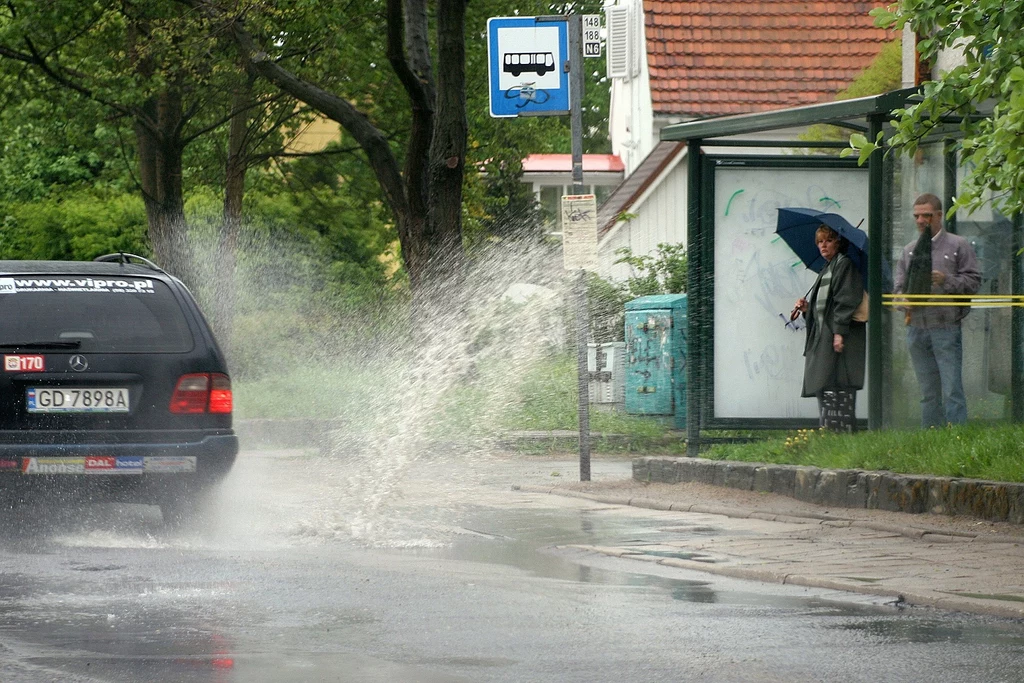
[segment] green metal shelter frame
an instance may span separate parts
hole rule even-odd
[[[688,142],[688,288],[689,298],[686,429],[689,455],[696,455],[702,443],[717,441],[717,437],[701,437],[701,429],[775,429],[799,426],[774,420],[714,420],[711,364],[714,332],[708,322],[713,313],[713,210],[709,210],[709,188],[713,188],[715,167],[707,162],[712,147],[720,157],[723,148],[824,148],[849,146],[840,142],[815,142],[787,138],[764,140],[737,137],[804,127],[814,124],[831,124],[862,133],[870,140],[890,132],[888,125],[892,111],[905,106],[917,89],[905,89],[868,97],[759,113],[730,116],[670,125],[661,130],[660,139]],[[893,170],[879,150],[866,161],[868,177],[869,293],[869,318],[880,323],[868,325],[867,380],[872,389],[868,397],[868,429],[880,429],[887,426],[883,410],[892,401],[891,388],[884,383],[889,356],[883,353],[883,341],[892,336],[891,322],[883,314],[882,277],[883,245],[891,241],[893,235],[882,227],[894,221],[891,197],[884,186],[893,182]],[[1023,309],[1012,307],[1010,329],[1010,418],[1015,422],[1024,421],[1024,361],[1021,353]],[[951,197],[955,191],[955,156],[948,144],[944,197]],[[1012,258],[1010,286],[1014,295],[1022,294],[1021,258]],[[786,155],[787,165],[821,166],[826,156]],[[1017,255],[1023,246],[1020,217],[1014,218],[1012,248]],[[951,125],[944,137],[954,137],[957,129]],[[951,232],[956,232],[955,219],[946,222]],[[831,157],[833,167],[847,161]]]

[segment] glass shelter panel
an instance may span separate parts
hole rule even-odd
[[[867,213],[868,179],[866,170],[846,163],[819,158],[806,160],[806,166],[794,166],[795,158],[716,157],[713,206],[714,231],[713,326],[713,391],[715,420],[817,420],[818,406],[815,398],[802,397],[806,332],[801,318],[791,323],[789,317],[795,301],[808,294],[817,277],[777,232],[780,208],[793,207],[838,213],[853,226],[865,224]],[[858,399],[856,414],[859,419],[867,418],[867,386]],[[815,254],[813,224],[805,240]]]
[[[978,297],[966,303],[970,310],[959,325],[962,339],[962,380],[969,421],[1011,419],[1011,308],[1008,300],[996,301],[979,297],[1012,294],[1011,272],[1017,260],[1013,252],[1013,222],[988,206],[969,214],[961,211],[948,220],[945,216],[951,197],[956,196],[960,173],[953,155],[948,153],[943,142],[921,146],[914,157],[901,156],[892,159],[887,171],[891,176],[888,217],[887,254],[894,273],[905,246],[916,243],[919,235],[913,216],[915,198],[925,193],[935,194],[943,200],[943,229],[964,237],[975,254],[981,279]],[[906,320],[905,311],[888,307],[889,330],[883,353],[886,381],[891,390],[885,409],[884,421],[889,427],[910,428],[923,425],[923,383],[929,382],[919,364],[917,370],[909,349],[913,332]],[[930,300],[932,306],[940,301]]]

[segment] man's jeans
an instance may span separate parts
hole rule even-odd
[[[926,427],[965,423],[967,419],[967,409],[962,380],[962,331],[959,325],[955,327],[927,329],[913,326],[909,327],[907,341],[909,351],[922,395],[922,426]]]

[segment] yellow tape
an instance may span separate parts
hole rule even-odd
[[[955,307],[990,308],[1024,307],[1024,302],[995,302],[991,301],[952,303],[953,302],[929,302],[917,301],[911,302],[885,301],[882,305],[891,308],[932,306],[937,307]]]
[[[983,294],[887,294],[882,295],[884,299],[961,299],[984,300],[1007,300],[1024,301],[1024,295],[994,294],[987,295]]]
[[[924,306],[945,307],[999,308],[1024,306],[1024,295],[1004,295],[996,294],[992,295],[964,294],[883,294],[883,305],[890,307],[920,307]]]

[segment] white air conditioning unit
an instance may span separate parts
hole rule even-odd
[[[625,404],[625,342],[612,342],[599,344],[588,344],[588,371],[589,379],[588,384],[589,402],[595,404]]]

